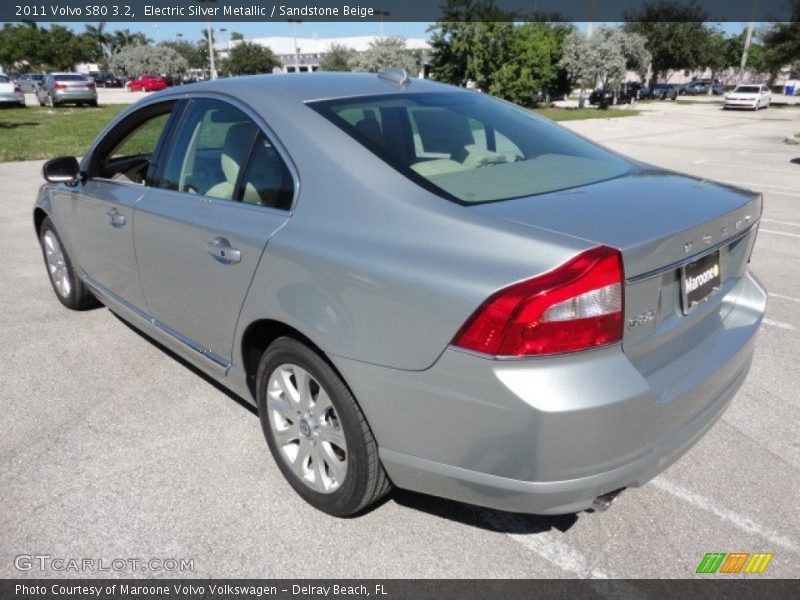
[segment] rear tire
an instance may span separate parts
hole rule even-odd
[[[326,361],[312,349],[292,338],[283,337],[274,341],[262,355],[257,376],[257,400],[262,428],[273,457],[285,478],[298,494],[315,508],[333,516],[344,517],[355,515],[374,504],[390,490],[391,484],[380,462],[377,444],[361,410],[346,384]]]
[[[42,224],[39,237],[45,263],[50,281],[57,298],[66,307],[73,310],[85,310],[99,305],[98,301],[83,283],[75,272],[72,263],[50,218],[46,217]]]

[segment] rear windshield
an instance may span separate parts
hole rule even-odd
[[[739,86],[735,89],[735,93],[758,93],[760,92],[760,88],[756,86]]]
[[[85,76],[76,74],[61,74],[53,76],[56,81],[85,81],[88,79]]]
[[[581,186],[621,176],[632,171],[630,163],[526,110],[482,94],[467,92],[404,94],[353,98],[316,102],[308,104],[405,176],[442,196],[464,204],[496,201],[540,194]]]
[[[3,75],[0,75],[0,83],[6,83],[10,82],[10,80],[7,76]]]

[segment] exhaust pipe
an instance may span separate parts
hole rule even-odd
[[[593,500],[592,507],[594,510],[602,512],[607,510],[610,507],[625,488],[621,488],[610,492],[600,495]]]

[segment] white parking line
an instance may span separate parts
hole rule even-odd
[[[762,217],[761,221],[767,223],[772,223],[785,225],[787,226],[800,227],[800,223],[796,223],[787,221],[778,220],[763,218]]]
[[[761,232],[773,234],[796,238],[800,238],[800,234],[791,233],[778,231],[774,230],[764,229],[763,228],[758,230]]]
[[[776,293],[768,292],[768,296],[784,300],[800,303],[800,298],[797,298],[789,296]]]
[[[762,319],[763,324],[775,327],[789,331],[796,331],[796,327],[788,323],[767,318]]]
[[[800,544],[789,538],[779,533],[774,531],[752,519],[722,506],[718,502],[686,489],[662,477],[658,477],[650,482],[650,484],[696,507],[713,514],[743,531],[760,536],[771,543],[791,551],[800,553]]]
[[[556,534],[551,531],[546,531],[527,534],[512,532],[526,529],[526,522],[514,515],[476,510],[477,514],[482,521],[497,531],[504,531],[506,536],[530,550],[552,564],[565,571],[584,578],[588,577],[601,579],[618,578],[614,574],[592,567],[588,559],[575,549],[556,538]]]

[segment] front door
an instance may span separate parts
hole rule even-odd
[[[287,222],[294,191],[294,181],[284,160],[255,122],[236,107],[217,99],[203,98],[192,100],[174,134],[155,188],[136,205],[135,244],[140,277],[146,299],[157,324],[222,366],[230,363],[233,339],[239,312],[269,238]]]
[[[148,107],[126,119],[103,139],[88,168],[85,181],[70,192],[70,201],[64,205],[67,213],[58,216],[69,224],[64,229],[73,232],[70,243],[81,270],[94,283],[141,310],[146,310],[144,298],[138,279],[133,237],[134,217],[133,208],[149,191],[145,179],[155,151],[175,103],[166,103],[155,107]]]

